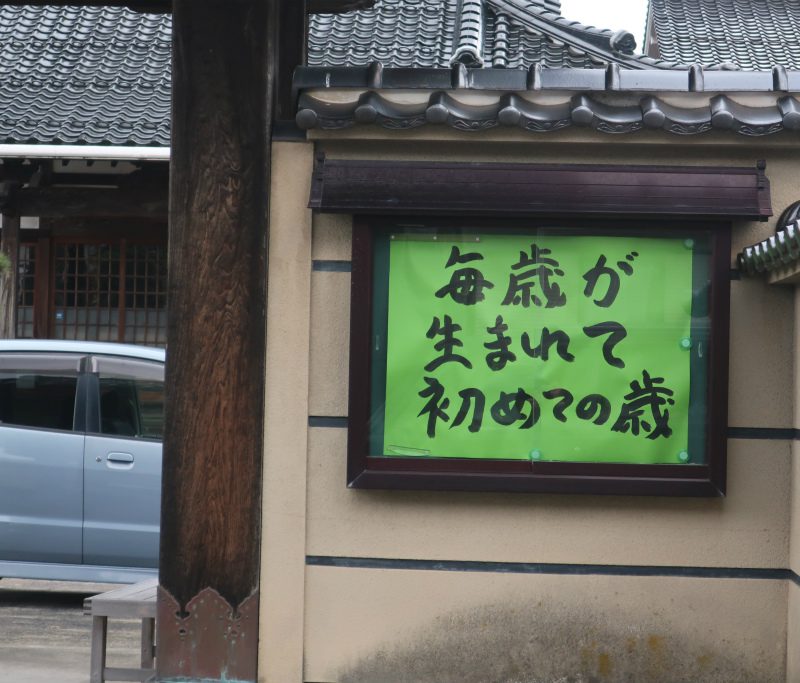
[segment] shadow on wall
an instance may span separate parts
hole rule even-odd
[[[705,639],[667,632],[664,621],[656,612],[634,625],[620,619],[616,624],[605,615],[593,621],[589,610],[572,613],[560,607],[556,609],[541,603],[528,607],[508,605],[482,608],[440,617],[428,632],[420,633],[415,641],[375,653],[341,674],[340,683],[737,683],[770,683],[784,680],[780,646],[767,653],[754,645],[755,654],[713,632],[708,632]]]

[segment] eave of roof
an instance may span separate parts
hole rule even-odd
[[[575,125],[612,133],[630,133],[646,129],[659,129],[678,134],[696,134],[718,129],[753,137],[800,129],[800,102],[791,93],[800,93],[800,71],[788,71],[779,67],[767,72],[705,71],[697,67],[680,70],[627,70],[611,64],[607,69],[543,69],[537,65],[528,70],[468,69],[461,64],[449,69],[385,69],[378,63],[366,68],[299,68],[294,79],[300,98],[295,122],[302,128],[340,129],[359,124],[374,124],[390,129],[412,128],[427,124],[443,124],[463,131],[481,131],[500,126],[516,127],[533,132],[547,132]]]
[[[133,161],[168,161],[170,157],[170,146],[99,145],[39,144],[0,144],[0,159],[39,159],[90,160]]]

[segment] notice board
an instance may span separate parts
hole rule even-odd
[[[711,316],[717,284],[713,282],[714,231],[618,226],[602,230],[565,226],[514,226],[427,227],[396,225],[369,232],[369,379],[362,385],[369,395],[365,431],[366,456],[381,472],[494,472],[547,474],[549,467],[568,475],[613,476],[628,472],[637,479],[665,475],[691,479],[708,474],[711,460],[710,408],[714,394],[709,385],[717,354]]]

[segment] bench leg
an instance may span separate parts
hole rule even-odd
[[[90,679],[90,683],[104,683],[105,679],[104,673],[106,662],[107,628],[107,617],[103,616],[94,616],[92,627],[91,650]]]
[[[155,620],[151,618],[142,619],[141,632],[141,665],[142,669],[150,669],[154,668],[154,646]]]

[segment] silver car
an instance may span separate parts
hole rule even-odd
[[[0,577],[119,582],[132,582],[157,574],[164,393],[164,350],[129,345],[60,341],[0,340]]]

